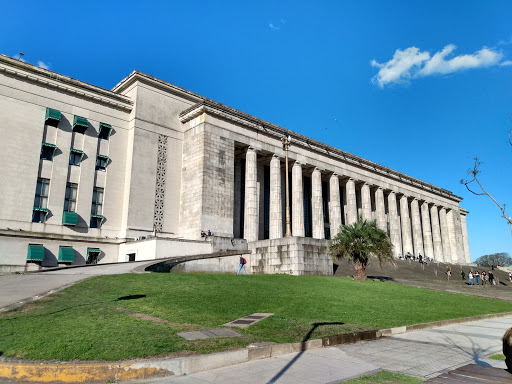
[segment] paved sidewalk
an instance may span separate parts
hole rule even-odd
[[[209,383],[230,384],[269,384],[273,383],[286,384],[298,384],[302,383],[315,384],[337,383],[341,381],[378,371],[378,367],[372,364],[350,356],[336,347],[329,347],[284,355],[276,357],[253,361],[199,373],[188,376],[138,380],[129,383],[160,384],[205,384]]]
[[[44,272],[21,274],[0,274],[0,313],[5,306],[10,309],[23,303],[32,300],[38,295],[46,294],[48,292],[57,290],[92,276],[113,274],[130,273],[135,268],[140,265],[147,264],[152,261],[144,261],[140,262],[136,262],[105,265],[99,265],[83,267],[69,268],[58,270]]]
[[[385,370],[426,378],[436,377],[441,373],[470,363],[505,368],[505,362],[487,359],[489,355],[501,353],[502,349],[501,339],[506,330],[512,326],[512,316],[464,323],[438,327],[421,331],[410,332],[371,342],[362,342],[356,344],[337,346],[349,355],[372,363]]]
[[[501,339],[506,329],[512,326],[512,316],[450,325],[420,331],[415,331],[373,341],[363,342],[307,351],[301,354],[294,353],[272,358],[259,360],[182,377],[170,377],[143,381],[147,384],[203,384],[214,383],[295,384],[301,383],[328,384],[336,383],[381,369],[426,378],[436,377],[441,373],[470,363],[505,368],[505,362],[487,359],[487,356],[501,352]],[[142,381],[134,381],[130,383],[141,383]]]

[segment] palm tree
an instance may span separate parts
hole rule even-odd
[[[331,240],[329,249],[334,261],[339,262],[340,257],[345,257],[352,260],[355,266],[356,272],[355,280],[366,280],[366,267],[369,263],[372,256],[377,257],[380,265],[388,261],[394,264],[393,251],[393,246],[386,232],[378,228],[375,221],[360,220],[350,225],[341,226],[337,235]]]

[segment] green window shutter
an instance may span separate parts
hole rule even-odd
[[[78,215],[76,212],[72,212],[64,211],[63,214],[62,223],[63,225],[67,225],[74,226],[78,224]]]
[[[73,128],[73,130],[82,133],[86,132],[85,131],[88,127],[88,120],[82,117],[74,115]]]
[[[98,153],[97,158],[105,159],[107,162],[108,163],[110,159],[108,156],[104,155],[99,155]]]
[[[101,227],[101,225],[102,225],[105,218],[103,215],[93,214],[91,216],[92,218],[96,218],[100,220],[99,226]]]
[[[76,149],[71,149],[71,152],[74,153],[79,154],[80,156],[80,162],[82,161],[84,156],[84,152],[80,150]]]
[[[43,261],[44,257],[44,249],[43,245],[29,244],[28,247],[27,261]]]
[[[50,123],[57,124],[60,122],[61,118],[61,113],[60,111],[48,108],[46,110],[45,121],[46,123]]]
[[[112,131],[112,126],[109,124],[104,123],[100,122],[99,129],[100,136],[108,138],[110,135]]]
[[[42,148],[45,147],[46,147],[53,151],[53,157],[55,154],[55,152],[57,148],[56,145],[44,142],[42,144]]]
[[[58,261],[61,262],[70,262],[70,263],[75,261],[75,251],[72,247],[60,246],[59,249],[59,254]]]

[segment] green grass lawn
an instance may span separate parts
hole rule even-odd
[[[362,376],[358,378],[352,379],[338,384],[415,384],[420,383],[425,381],[425,379],[410,376],[386,371],[382,371],[375,374]]]
[[[253,342],[270,341],[279,343],[302,341],[316,323],[344,323],[317,326],[309,338],[320,338],[324,336],[369,329],[384,328],[474,315],[512,311],[512,303],[503,301],[451,294],[388,283],[369,281],[357,283],[351,279],[307,276],[298,277],[283,275],[256,275],[242,276],[219,274],[134,274],[94,277],[41,300],[0,316],[0,354],[4,357],[31,360],[115,360],[155,356],[182,356],[244,347]],[[188,341],[176,335],[177,332],[214,328],[238,318],[256,312],[269,312],[275,315],[245,329],[239,329],[244,337],[207,339]],[[160,322],[138,318],[141,314],[153,316],[166,321]],[[128,300],[117,299],[131,295],[145,295],[139,298]]]

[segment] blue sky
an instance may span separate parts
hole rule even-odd
[[[466,1],[355,1],[349,2],[209,1],[25,2],[3,1],[0,28],[0,53],[15,57],[21,50],[26,61],[105,88],[111,88],[134,69],[142,71],[274,123],[449,190],[465,199],[460,205],[468,210],[468,228],[472,260],[484,254],[504,251],[512,254],[512,237],[508,225],[490,199],[471,195],[460,182],[476,155],[482,160],[480,180],[499,202],[511,204],[508,215],[512,216],[512,180],[509,166],[512,156],[506,133],[512,128],[508,115],[512,115],[512,1]]]

